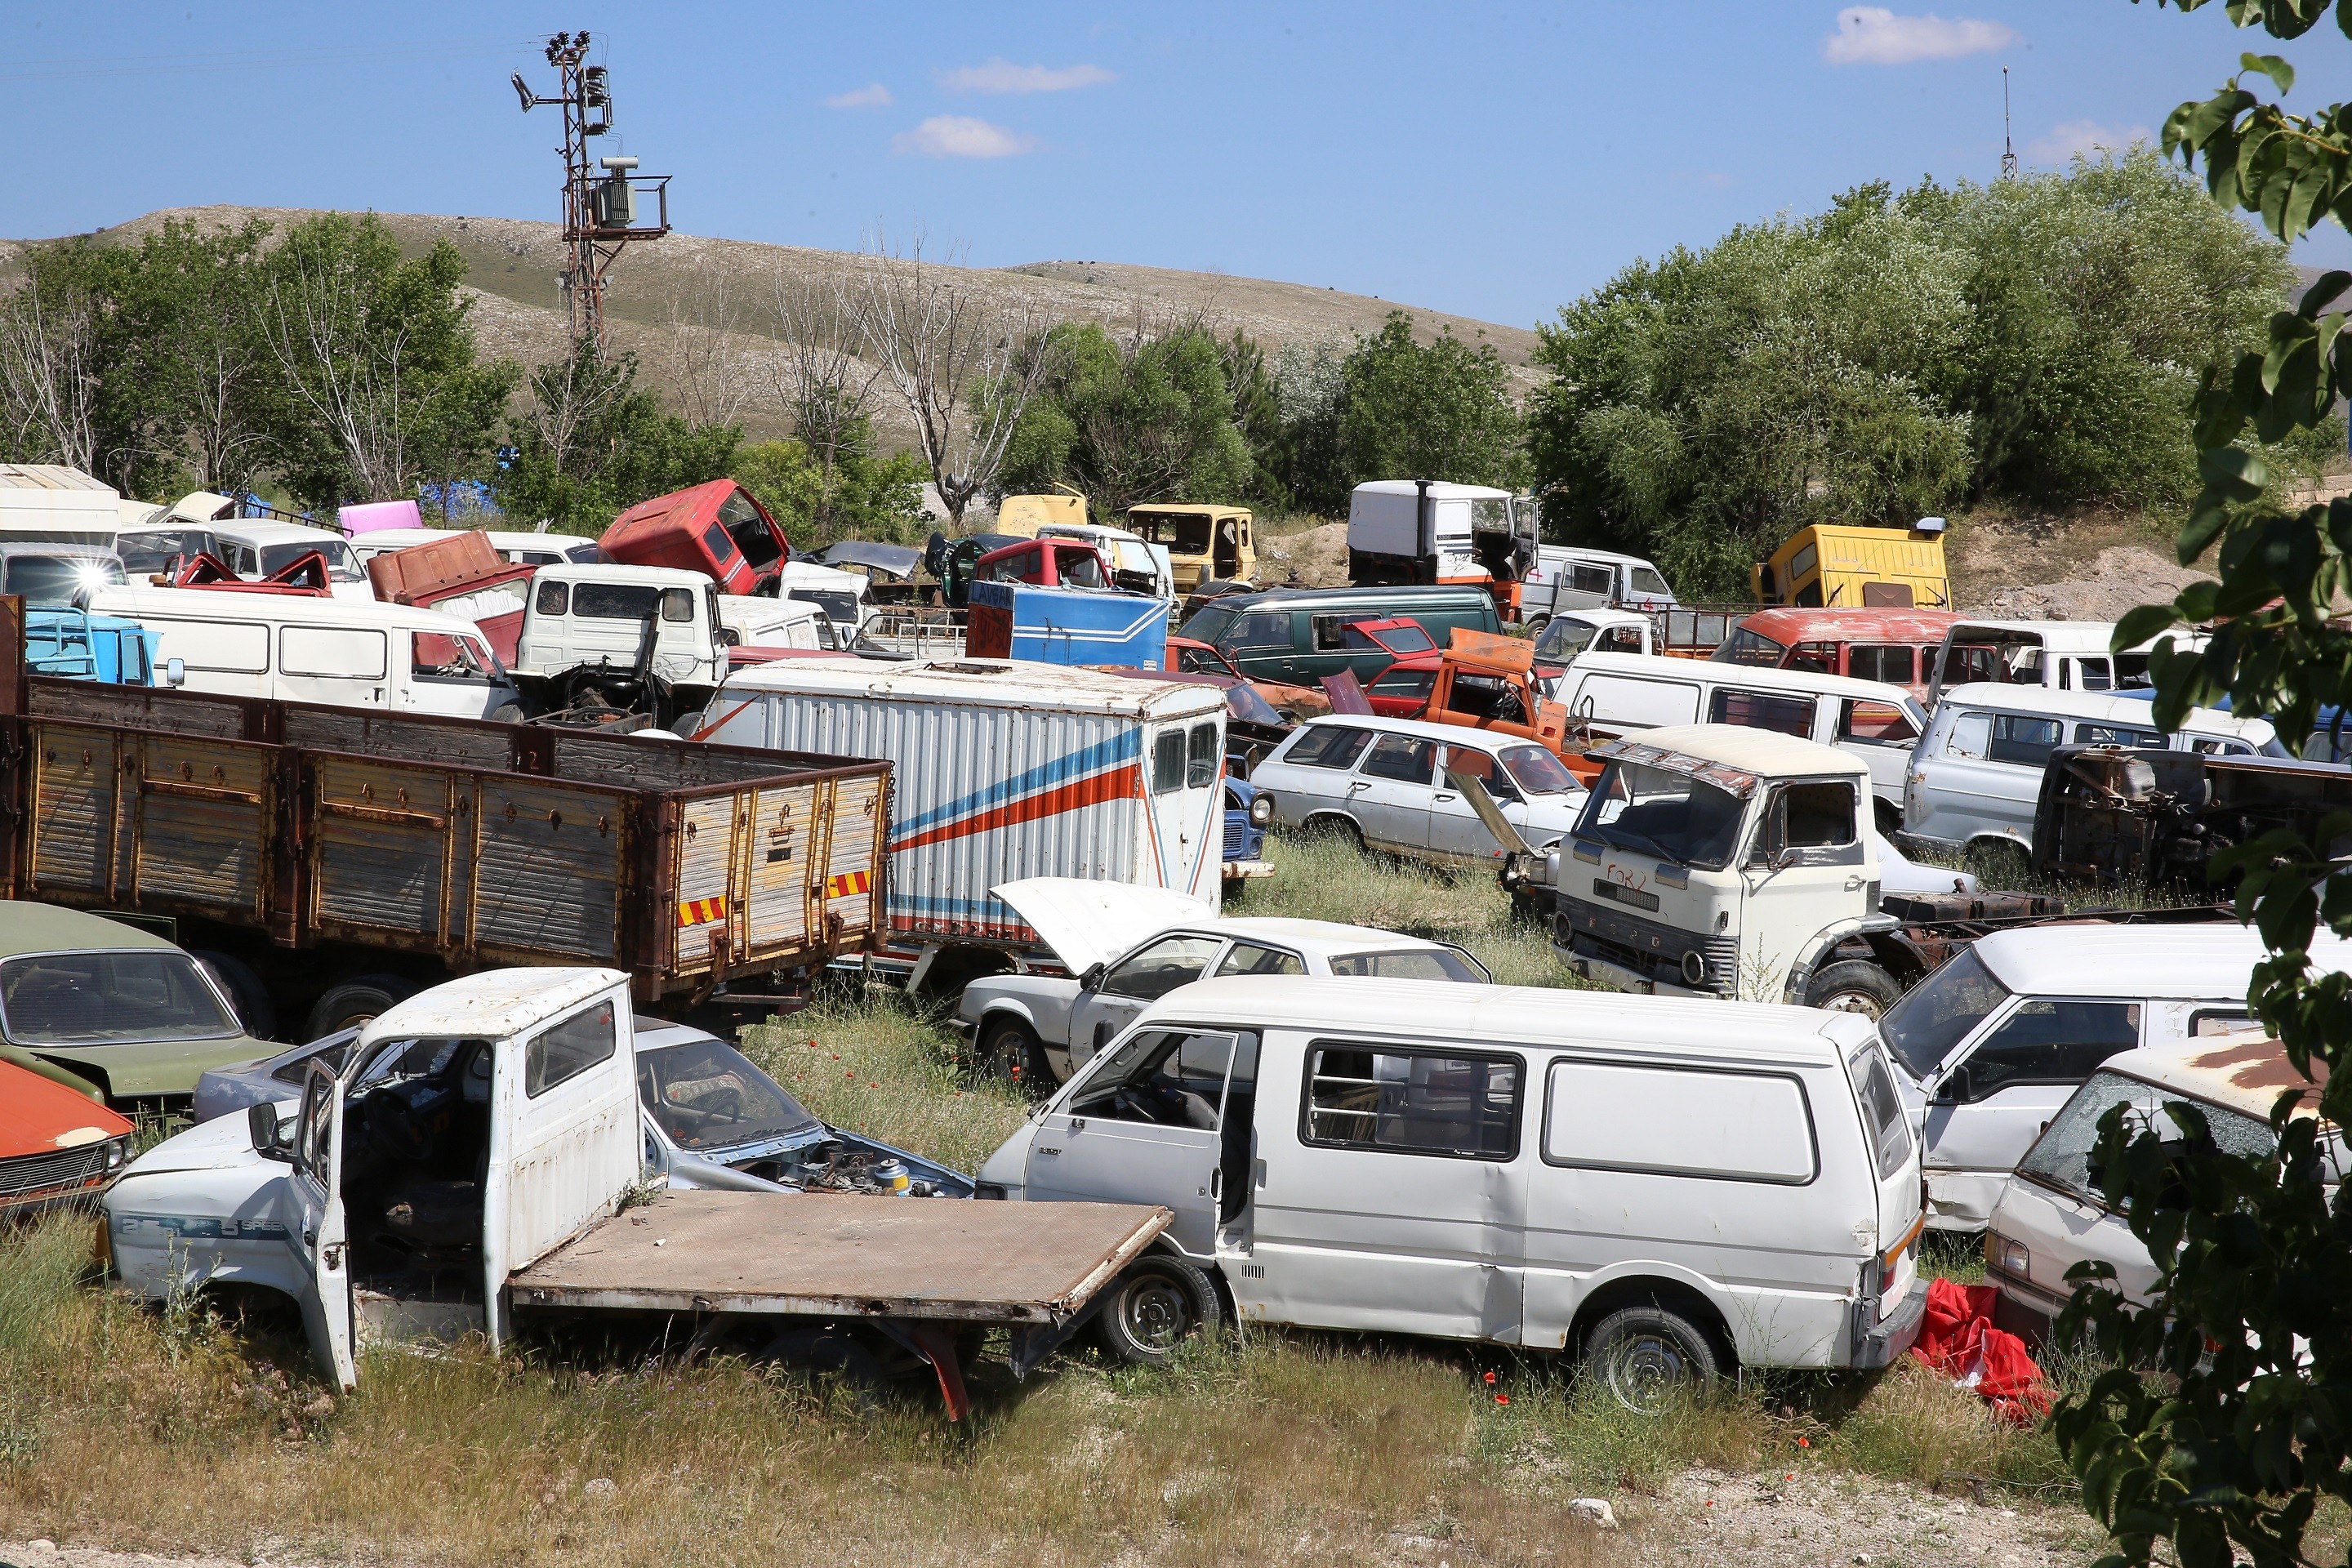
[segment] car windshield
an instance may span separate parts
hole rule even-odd
[[[121,562],[110,557],[31,554],[8,557],[5,576],[5,591],[37,605],[68,605],[79,592],[105,584],[124,583],[126,575]]]
[[[1180,630],[1180,635],[1188,639],[1213,645],[1220,644],[1239,616],[1234,610],[1213,605],[1204,607],[1189,619]]]
[[[179,951],[140,950],[121,952],[77,952],[19,957],[0,964],[0,1013],[5,1013],[5,1037],[16,1044],[61,1046],[231,1037],[240,1029],[191,956]]]
[[[307,554],[315,552],[325,557],[331,582],[360,582],[367,580],[348,544],[341,538],[322,534],[319,541],[275,543],[261,547],[259,556],[263,575],[272,574],[292,564]]]
[[[1500,760],[1513,780],[1524,793],[1531,795],[1572,793],[1580,787],[1573,776],[1552,752],[1541,747],[1528,745],[1505,748],[1500,754]]]
[[[2102,1070],[2083,1085],[2052,1121],[2018,1167],[2019,1173],[2095,1205],[2107,1206],[2091,1173],[2092,1157],[2098,1141],[2098,1124],[2111,1107],[2126,1104],[2134,1132],[2150,1131],[2168,1141],[2186,1137],[2166,1108],[2192,1102],[2202,1112],[2216,1146],[2223,1152],[2266,1157],[2275,1152],[2276,1139],[2268,1124],[2239,1112],[2186,1098],[2120,1074]]]
[[[1204,513],[1180,514],[1130,515],[1131,531],[1151,542],[1168,544],[1175,554],[1206,554],[1211,546],[1211,519]]]
[[[816,605],[827,618],[837,625],[855,626],[858,620],[858,599],[853,593],[796,588],[789,591],[786,596],[790,599]]]
[[[2011,994],[1990,973],[1972,948],[1931,973],[1883,1016],[1879,1029],[1896,1058],[1915,1078],[1923,1080],[1932,1074],[1955,1047]]]
[[[1672,593],[1663,578],[1654,568],[1644,565],[1637,565],[1632,569],[1631,577],[1633,591],[1639,595],[1663,598],[1672,598]]]
[[[823,1125],[786,1091],[737,1050],[715,1039],[642,1051],[637,1065],[640,1098],[645,1107],[674,1144],[691,1152],[739,1147],[816,1130]]]
[[[1337,955],[1329,960],[1330,973],[1337,976],[1418,979],[1468,984],[1486,984],[1491,977],[1454,952],[1443,947]]]
[[[1569,616],[1557,616],[1547,626],[1534,647],[1537,658],[1549,662],[1569,662],[1589,647],[1600,629],[1597,626]]]
[[[209,530],[192,528],[122,533],[116,539],[116,549],[128,574],[149,574],[172,570],[183,558],[203,553],[218,554],[218,542]]]
[[[1254,688],[1245,684],[1236,684],[1226,689],[1225,695],[1228,712],[1232,718],[1247,722],[1286,728],[1289,723]]]
[[[1777,668],[1787,651],[1787,646],[1741,626],[1735,629],[1717,648],[1711,657],[1713,661]]]
[[[1734,852],[1745,808],[1743,801],[1727,791],[1669,770],[1625,759],[1612,761],[1592,791],[1574,833],[1700,869],[1719,870],[1728,864]]]

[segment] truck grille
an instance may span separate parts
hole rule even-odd
[[[1590,957],[1599,958],[1649,978],[1678,986],[1690,985],[1683,969],[1683,954],[1696,951],[1706,966],[1703,988],[1729,996],[1737,992],[1738,939],[1728,935],[1701,937],[1566,894],[1557,897],[1553,936],[1557,946]]]
[[[1223,852],[1223,858],[1231,859],[1245,858],[1249,826],[1244,816],[1229,812],[1225,818]]]
[[[34,1198],[98,1184],[103,1180],[110,1141],[100,1141],[66,1150],[0,1159],[0,1207]]]

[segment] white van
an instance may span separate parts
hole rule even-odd
[[[1913,745],[1927,724],[1927,713],[1906,689],[1900,686],[1793,669],[1772,669],[1646,655],[1588,652],[1577,658],[1552,687],[1552,694],[1576,718],[1620,733],[1689,723],[1721,723],[1769,731],[1837,746],[1869,765],[1880,831],[1891,832],[1901,817],[1905,777]]]
[[[2018,1161],[2074,1089],[2116,1053],[2244,1029],[2252,1017],[2246,998],[2252,969],[2266,952],[2258,933],[2227,921],[2176,926],[2092,924],[2029,927],[1992,932],[1926,977],[1881,1018],[1878,1026],[1901,1071],[1905,1094],[1921,1122],[1931,1227],[1968,1231],[1981,1230]],[[2352,944],[2322,935],[2314,942],[2312,964],[2322,972],[2352,968]]]
[[[2110,653],[2114,624],[2087,622],[1961,620],[1949,626],[1932,668],[1927,706],[1934,709],[1948,689],[1973,683],[2010,684],[2091,692],[2143,689],[2149,686],[2148,655],[2158,640],[2182,637],[2180,632],[2167,633],[2120,655]],[[2197,633],[2184,646],[2200,647],[2206,638]]]
[[[482,530],[483,536],[509,564],[547,565],[567,563],[594,563],[600,559],[598,543],[593,538],[526,531]],[[353,536],[348,542],[362,568],[376,555],[439,542],[458,531],[420,527],[374,530]]]
[[[154,657],[157,668],[179,671],[173,683],[193,691],[470,718],[520,719],[519,692],[473,625],[452,616],[405,606],[291,594],[211,592],[199,588],[108,586],[91,594],[90,609],[135,620],[159,641]]]
[[[839,646],[833,623],[819,606],[798,599],[721,595],[716,596],[720,641],[730,647],[815,648],[832,649]]]
[[[1533,564],[1523,580],[1520,598],[1521,616],[1538,636],[1553,616],[1566,611],[1612,607],[1662,609],[1676,606],[1675,595],[1657,568],[1649,560],[1609,551],[1578,547],[1539,546]]]
[[[1143,1361],[1218,1311],[1213,1270],[1244,1321],[1501,1343],[1580,1356],[1628,1405],[1651,1405],[1675,1384],[1706,1384],[1740,1368],[1883,1366],[1916,1338],[1925,1303],[1914,1254],[1921,1214],[1918,1155],[1884,1049],[1866,1018],[1811,1009],[1402,980],[1286,978],[1214,979],[1170,991],[1039,1110],[982,1167],[982,1196],[1161,1204],[1173,1210],[1149,1312],[1119,1312],[1104,1325],[1114,1350]]]
[[[2106,692],[1985,683],[1954,688],[1946,693],[1911,755],[1902,787],[1904,837],[1934,850],[1948,853],[2012,844],[2028,853],[2045,768],[2053,751],[2060,746],[2100,744],[2181,750],[2227,755],[2287,756],[2269,722],[2208,709],[2192,709],[2179,731],[2168,737],[2158,729],[2149,699]]]
[[[374,602],[373,589],[362,564],[343,535],[324,528],[273,521],[229,519],[210,525],[217,542],[215,553],[240,579],[256,582],[294,563],[308,552],[316,552],[326,559],[331,594],[339,600]]]

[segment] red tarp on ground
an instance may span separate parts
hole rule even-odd
[[[1929,1366],[1985,1397],[2000,1415],[2022,1426],[2048,1412],[2053,1399],[2036,1363],[2019,1337],[1992,1326],[1991,1316],[1998,1289],[1990,1286],[1965,1287],[1948,1279],[1931,1280],[1923,1326],[1911,1352]]]

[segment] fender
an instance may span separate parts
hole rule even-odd
[[[1833,922],[1818,932],[1801,948],[1801,959],[1792,965],[1783,992],[1783,1002],[1799,1005],[1811,976],[1837,947],[1849,938],[1895,932],[1901,929],[1901,922],[1893,916],[1879,912]]]

